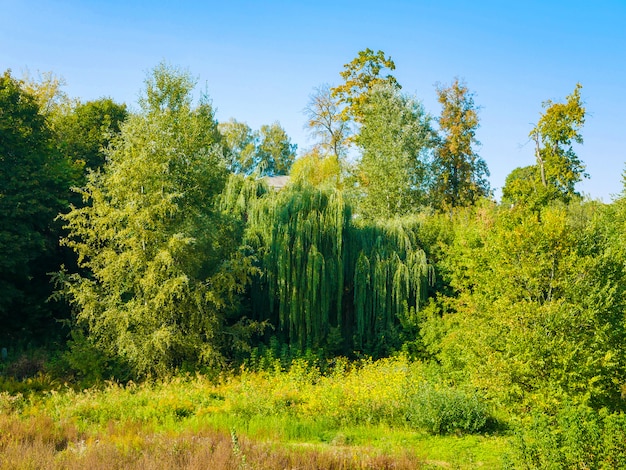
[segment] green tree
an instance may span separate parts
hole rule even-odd
[[[590,203],[563,207],[547,207],[539,214],[525,207],[507,208],[477,208],[457,215],[457,234],[440,265],[455,293],[439,298],[442,316],[433,316],[424,327],[425,337],[437,353],[437,358],[452,375],[467,380],[498,402],[514,406],[519,410],[529,406],[550,410],[567,400],[597,407],[607,406],[618,408],[623,406],[620,388],[626,378],[626,356],[622,347],[626,333],[623,315],[626,283],[623,259],[613,245],[606,229],[608,219],[598,205]]]
[[[546,194],[542,185],[539,170],[535,164],[529,166],[516,168],[506,177],[504,186],[502,190],[502,203],[511,205],[522,204],[538,209],[547,203],[545,198]]]
[[[574,187],[582,178],[587,176],[584,172],[584,165],[573,150],[573,143],[582,144],[583,140],[580,130],[584,124],[586,112],[580,97],[581,84],[578,84],[572,94],[568,96],[565,103],[544,102],[543,106],[546,110],[535,127],[529,135],[535,145],[536,165],[516,169],[507,177],[503,191],[503,201],[512,204],[523,204],[537,210],[556,200],[567,202],[579,196]]]
[[[246,123],[236,121],[234,118],[218,125],[219,130],[224,138],[224,142],[228,151],[227,155],[228,169],[234,173],[248,175],[253,172],[257,163],[256,158],[258,139],[258,133],[253,131]]]
[[[284,175],[288,174],[295,157],[297,146],[291,143],[290,138],[278,122],[268,125],[262,125],[260,131],[254,131],[246,124],[232,119],[227,122],[219,124],[219,129],[226,145],[228,166],[230,171],[237,174],[250,175],[256,171],[259,175],[268,176]]]
[[[368,218],[402,215],[416,210],[418,205],[425,202],[427,182],[427,152],[433,141],[433,132],[430,124],[431,120],[421,104],[413,98],[401,94],[396,87],[388,84],[379,84],[370,91],[368,102],[362,109],[362,124],[357,140],[362,156],[357,168],[358,189],[363,193],[359,211]]]
[[[103,167],[105,160],[105,151],[116,136],[120,133],[121,125],[128,115],[125,104],[116,104],[111,98],[103,98],[85,103],[77,103],[71,109],[57,117],[55,121],[55,130],[59,141],[60,151],[69,157],[72,161],[80,163],[87,169],[94,170]]]
[[[281,175],[287,175],[295,159],[297,146],[296,144],[292,144],[290,138],[278,122],[268,125],[261,126],[259,133],[259,142],[257,150],[257,165],[262,175],[272,176]]]
[[[110,354],[120,356],[130,364],[137,374],[160,374],[186,364],[213,364],[220,361],[224,315],[229,304],[228,295],[245,283],[247,271],[228,259],[239,244],[233,224],[216,208],[216,200],[224,185],[227,172],[212,107],[205,98],[195,107],[190,96],[195,83],[188,74],[161,63],[146,80],[146,89],[140,100],[141,112],[128,118],[107,154],[109,160],[103,172],[90,174],[86,186],[81,192],[87,204],[63,216],[70,235],[63,241],[78,254],[79,263],[89,274],[60,274],[76,312],[77,322],[86,326],[93,342]]]
[[[529,135],[535,144],[535,154],[541,182],[549,200],[559,199],[566,201],[578,195],[575,190],[575,184],[581,180],[583,176],[587,176],[584,172],[585,166],[573,150],[573,143],[582,144],[583,140],[580,130],[584,124],[586,112],[581,99],[580,92],[582,85],[577,84],[572,94],[566,97],[566,103],[554,103],[549,100],[542,104],[546,110],[535,127]]]
[[[334,155],[321,155],[316,147],[313,150],[297,159],[293,165],[290,174],[290,178],[292,182],[300,184],[306,184],[317,187],[326,185],[340,189],[342,187],[341,166],[338,158]]]
[[[0,307],[0,339],[7,341],[25,341],[33,339],[33,334],[42,336],[46,332],[50,338],[50,328],[54,326],[50,304],[44,303],[52,290],[46,273],[57,268],[54,264],[58,244],[59,228],[54,222],[56,215],[66,207],[69,188],[76,176],[73,168],[55,147],[54,135],[41,112],[36,98],[26,91],[24,83],[12,77],[9,70],[0,77],[0,226]]]
[[[356,350],[371,354],[382,355],[399,346],[399,329],[402,321],[414,316],[424,300],[430,275],[430,269],[419,243],[417,221],[409,218],[378,223],[353,219],[351,205],[344,197],[343,192],[329,185],[315,187],[297,182],[278,192],[271,191],[259,192],[257,180],[229,194],[229,212],[244,214],[248,221],[244,242],[257,253],[260,272],[251,285],[251,314],[254,319],[271,323],[279,340],[302,351],[308,348],[342,349],[345,354]],[[247,201],[247,207],[242,211],[242,200]]]
[[[45,116],[48,125],[54,132],[57,142],[58,150],[70,160],[77,169],[92,170],[99,168],[103,165],[105,157],[104,151],[119,132],[121,123],[125,120],[128,114],[125,104],[118,104],[108,97],[84,103],[77,99],[72,99],[62,90],[66,83],[64,79],[51,72],[47,72],[39,75],[36,79],[27,74],[24,83],[24,87],[35,99],[39,105],[41,114]],[[75,181],[76,186],[84,184],[84,175]]]
[[[483,159],[474,150],[474,146],[479,145],[475,135],[479,126],[478,109],[474,103],[474,96],[463,82],[456,79],[449,87],[437,87],[438,100],[442,106],[441,115],[438,120],[441,134],[441,140],[434,153],[433,167],[433,186],[431,192],[433,202],[436,207],[446,210],[454,207],[474,204],[477,200],[490,194],[489,184],[486,178],[490,175],[487,166]]]
[[[385,57],[384,52],[380,50],[376,52],[368,48],[363,51],[359,51],[357,57],[350,62],[344,65],[344,69],[340,74],[344,81],[341,85],[331,88],[331,96],[338,99],[340,104],[345,104],[342,112],[346,118],[352,119],[358,123],[362,122],[364,108],[368,100],[369,92],[377,85],[385,83],[396,88],[401,88],[394,77],[390,74],[381,77],[381,72],[387,69],[391,71],[395,70],[395,64],[390,57]]]

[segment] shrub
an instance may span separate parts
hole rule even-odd
[[[408,411],[408,420],[417,428],[423,429],[434,434],[444,434],[456,432],[480,432],[486,430],[490,417],[487,406],[476,394],[467,393],[461,390],[449,388],[436,388],[424,382],[412,399]]]
[[[508,455],[505,464],[505,468],[542,469],[566,469],[579,468],[604,470],[626,468],[626,416],[622,413],[610,413],[604,409],[598,411],[584,405],[575,406],[567,404],[557,412],[556,416],[534,413],[527,423],[520,424],[512,440],[512,453]]]
[[[44,372],[44,365],[45,361],[43,357],[39,356],[35,356],[22,355],[18,359],[7,366],[5,370],[5,376],[12,377],[18,380],[35,377]]]
[[[117,381],[124,382],[129,380],[130,376],[129,368],[121,359],[112,356],[92,342],[88,336],[78,327],[71,331],[71,338],[67,343],[68,349],[62,352],[51,365],[52,372],[58,376],[70,376],[82,389],[115,377]]]

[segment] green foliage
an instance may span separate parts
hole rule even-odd
[[[575,185],[584,177],[589,176],[584,173],[585,166],[573,149],[573,143],[582,144],[583,140],[580,130],[584,124],[586,112],[580,95],[581,85],[577,84],[572,94],[566,97],[566,103],[554,103],[549,100],[542,104],[546,110],[529,136],[535,143],[536,166],[531,175],[527,174],[531,171],[525,169],[526,176],[532,176],[530,183],[525,183],[518,177],[522,174],[509,176],[502,194],[513,203],[530,203],[535,207],[544,205],[550,201],[560,201],[567,202],[580,195],[575,190]]]
[[[325,337],[329,330],[331,314],[335,325],[342,306],[343,265],[341,256],[344,226],[348,223],[350,215],[339,192],[316,190],[306,187],[299,190],[284,190],[275,195],[271,194],[251,206],[247,239],[259,254],[264,277],[253,284],[253,312],[262,319],[267,319],[278,328],[280,335],[301,348],[322,346]]]
[[[424,110],[422,105],[414,99],[400,93],[397,88],[388,84],[379,84],[370,89],[367,103],[361,107],[361,129],[356,141],[362,152],[362,156],[357,169],[358,190],[363,193],[359,206],[359,213],[368,218],[387,218],[413,212],[426,201],[427,173],[426,157],[428,149],[432,146],[434,134],[430,124],[430,117]]]
[[[274,122],[273,124],[260,126],[260,140],[257,151],[259,163],[258,164],[261,174],[269,176],[286,175],[288,174],[295,158],[297,146],[291,143],[290,139],[278,122]]]
[[[56,268],[57,244],[60,231],[54,220],[58,212],[64,208],[69,194],[69,188],[77,174],[71,164],[55,148],[53,134],[35,98],[25,90],[23,82],[17,80],[7,71],[0,78],[0,226],[0,308],[0,342],[8,341],[12,343],[51,336],[54,326],[54,305],[44,303],[52,291],[46,273]]]
[[[450,388],[437,388],[430,384],[423,384],[412,398],[408,418],[417,428],[426,430],[433,434],[445,434],[457,432],[464,432],[475,433],[484,431],[489,424],[490,416],[486,403],[475,394],[470,394],[458,389]]]
[[[434,384],[428,382],[428,372],[423,364],[409,361],[405,356],[376,361],[366,360],[353,363],[339,357],[322,375],[319,368],[303,360],[296,360],[285,370],[278,368],[262,373],[245,374],[225,393],[225,405],[231,412],[250,418],[255,415],[274,416],[286,415],[306,419],[322,420],[329,429],[358,425],[385,425],[424,431],[435,434],[444,434],[461,431],[466,432],[482,432],[489,415],[484,405],[474,396],[451,389],[436,389]]]
[[[342,180],[340,159],[333,155],[324,156],[315,149],[313,151],[298,158],[293,165],[290,174],[290,180],[295,183],[301,185],[322,186],[326,185],[340,189],[342,188]]]
[[[423,329],[439,360],[450,371],[456,371],[495,400],[509,404],[552,409],[567,398],[596,407],[602,406],[621,407],[620,386],[624,383],[626,360],[621,346],[624,341],[624,268],[609,239],[599,228],[606,224],[603,214],[591,204],[578,209],[547,208],[539,214],[526,210],[492,209],[475,211],[472,219],[459,219],[459,230],[443,261],[451,286],[457,293],[439,298],[440,317],[433,314]]]
[[[246,268],[230,258],[238,244],[236,230],[229,217],[216,208],[216,199],[224,185],[226,170],[219,142],[219,135],[211,106],[205,99],[193,108],[191,94],[193,82],[188,75],[162,64],[156,67],[146,82],[146,92],[140,101],[142,112],[129,118],[122,126],[121,134],[108,152],[108,161],[103,172],[90,174],[86,187],[80,191],[86,204],[63,216],[70,235],[63,241],[77,253],[80,267],[86,270],[86,274],[60,274],[58,279],[66,288],[80,325],[86,326],[95,345],[128,362],[137,374],[163,374],[186,363],[213,364],[220,362],[221,331],[224,309],[234,300],[230,294],[242,288],[247,278]]]
[[[247,175],[252,173],[256,166],[256,148],[258,137],[246,123],[236,121],[234,118],[224,123],[220,123],[218,126],[220,132],[224,138],[224,142],[228,151],[227,157],[229,170],[234,173]]]
[[[506,178],[504,187],[502,189],[502,201],[503,205],[509,205],[522,204],[532,209],[537,210],[548,204],[548,194],[543,188],[539,168],[534,165],[514,169]]]
[[[62,113],[55,117],[54,124],[61,152],[66,155],[74,162],[79,163],[87,169],[95,170],[102,167],[105,162],[105,151],[109,146],[114,138],[119,135],[121,126],[128,115],[125,104],[118,104],[109,98],[103,98],[98,100],[79,103],[72,107],[68,112]]]
[[[113,356],[110,351],[105,350],[97,345],[82,329],[75,327],[72,331],[65,350],[58,353],[57,357],[49,361],[48,368],[51,375],[71,382],[74,387],[85,388],[101,384],[106,380],[117,380],[123,382],[128,381],[132,374],[130,368],[117,356]]]
[[[478,199],[490,196],[490,190],[488,181],[489,171],[485,162],[475,151],[473,147],[480,144],[477,140],[475,134],[479,126],[478,109],[474,103],[474,96],[463,82],[457,79],[448,87],[437,87],[438,100],[442,107],[441,115],[438,121],[441,134],[441,140],[435,150],[432,164],[433,178],[433,186],[431,190],[431,196],[434,206],[444,210],[448,210],[454,207],[471,205],[476,203]]]
[[[252,130],[247,124],[232,119],[228,122],[219,124],[219,131],[223,135],[227,149],[228,168],[231,172],[249,175],[255,173],[259,175],[269,176],[284,175],[288,174],[295,157],[297,146],[291,143],[290,139],[278,122],[268,125],[263,125],[258,132]]]
[[[300,349],[326,347],[333,327],[341,332],[345,348],[380,354],[398,345],[399,317],[418,310],[425,297],[431,271],[417,236],[419,224],[416,220],[406,219],[383,223],[356,223],[352,218],[351,205],[344,200],[342,192],[332,188],[324,189],[295,185],[276,193],[270,192],[255,200],[232,192],[230,198],[235,208],[242,199],[250,202],[245,214],[248,224],[245,243],[255,250],[262,275],[256,278],[251,288],[251,314],[255,320],[271,322],[281,340]],[[254,190],[242,190],[242,194],[259,194]]]
[[[513,439],[512,453],[507,456],[505,467],[519,469],[566,469],[581,468],[596,470],[626,468],[626,416],[622,413],[608,413],[605,409],[597,411],[585,406],[574,406],[570,404],[565,406],[553,417],[536,413],[518,427]]]

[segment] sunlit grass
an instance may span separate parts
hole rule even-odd
[[[401,462],[409,461],[435,467],[442,463],[471,469],[478,464],[491,468],[498,468],[501,454],[507,448],[507,438],[498,435],[470,434],[462,425],[450,435],[438,435],[421,425],[415,413],[448,413],[449,409],[424,411],[415,402],[424,398],[423,389],[446,400],[445,387],[435,382],[423,364],[400,357],[355,364],[341,361],[323,375],[317,367],[296,361],[288,371],[277,366],[263,371],[243,370],[211,380],[204,376],[179,376],[166,380],[122,385],[114,383],[82,391],[75,391],[70,388],[26,394],[0,394],[0,409],[4,417],[0,429],[5,436],[8,428],[16,428],[7,435],[21,435],[26,437],[0,441],[8,454],[18,456],[25,445],[37,445],[43,460],[51,459],[63,468],[71,468],[67,461],[77,462],[87,455],[96,460],[111,452],[127,466],[141,461],[149,468],[146,455],[165,452],[170,444],[184,448],[187,461],[191,462],[198,451],[193,443],[203,436],[212,436],[218,443],[238,435],[256,450],[259,446],[276,455],[311,453],[322,456],[330,452],[340,461],[347,458],[353,465],[336,468],[385,468],[364,466],[366,461],[380,459]],[[486,410],[470,408],[451,411],[482,413]],[[453,405],[462,409],[464,393],[460,390],[461,406],[457,396]],[[231,454],[235,451],[231,443],[225,446]],[[467,394],[469,406],[476,400]],[[24,462],[23,468],[35,468]]]

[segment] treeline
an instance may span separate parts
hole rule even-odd
[[[381,357],[401,351],[437,365],[450,384],[469,384],[489,398],[518,410],[542,406],[555,408],[567,401],[621,411],[626,366],[624,354],[624,244],[621,236],[626,210],[621,197],[609,205],[582,199],[574,187],[586,174],[573,146],[581,142],[585,113],[578,84],[562,104],[548,101],[529,137],[535,143],[536,164],[514,170],[507,179],[500,204],[492,199],[487,166],[477,152],[478,107],[468,86],[459,79],[435,89],[442,109],[438,118],[428,113],[417,98],[404,93],[392,73],[396,64],[381,51],[366,49],[344,67],[341,84],[316,88],[305,110],[307,126],[316,142],[296,159],[296,149],[278,122],[254,130],[235,119],[218,124],[209,97],[193,100],[195,81],[185,72],[161,63],[149,74],[135,113],[107,98],[84,103],[64,96],[61,82],[50,74],[39,80],[17,79],[7,70],[0,81],[0,213],[2,218],[0,298],[0,345],[15,349],[42,345],[61,351],[67,368],[79,377],[120,379],[239,364],[251,355]],[[289,175],[289,183],[278,191],[271,176]]]

